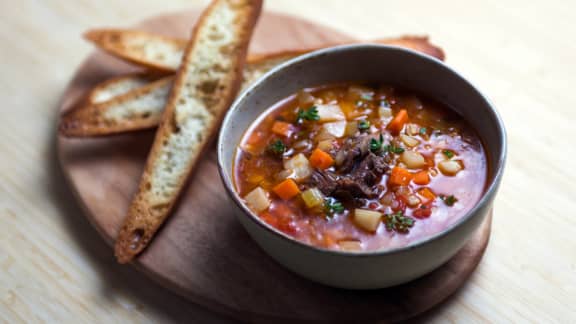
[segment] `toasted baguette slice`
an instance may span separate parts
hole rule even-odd
[[[202,152],[213,137],[224,114],[239,90],[242,79],[242,71],[249,42],[257,19],[261,10],[262,0],[214,0],[199,19],[190,42],[185,50],[181,66],[177,73],[143,174],[136,194],[130,205],[127,217],[119,233],[115,247],[115,253],[119,263],[127,263],[144,250],[170,213],[185,183]]]
[[[101,136],[157,127],[159,123],[173,83],[174,76],[168,76],[125,93],[103,102],[93,104],[89,103],[76,109],[71,110],[62,116],[59,129],[61,134],[71,137]]]
[[[89,100],[87,104],[69,112],[61,118],[60,133],[66,136],[101,136],[134,131],[156,127],[160,119],[172,81],[170,77],[162,79],[113,98],[105,102],[93,105]],[[244,80],[243,87],[246,87],[261,76],[277,65],[287,60],[316,49],[317,48],[294,51],[287,51],[263,55],[251,56],[244,69]],[[394,39],[380,40],[380,44],[391,44],[420,51],[443,60],[443,53],[441,49],[432,45],[424,37],[402,37]],[[111,93],[108,88],[114,89],[114,79],[104,82],[95,88],[94,92],[100,92],[104,95]],[[129,81],[134,76],[126,76],[126,79],[118,78],[119,83],[129,83],[138,84],[139,80]],[[117,86],[124,89],[129,86]]]
[[[187,42],[186,40],[178,39],[141,31],[133,30],[107,29],[90,30],[84,34],[84,38],[93,43],[110,54],[144,67],[161,71],[175,71],[180,65]]]
[[[94,29],[85,33],[85,38],[93,43],[101,49],[117,57],[132,63],[148,68],[155,69],[161,71],[174,71],[178,68],[182,55],[186,41],[181,39],[172,38],[163,36],[157,34],[133,30],[111,29]],[[396,45],[420,51],[443,60],[445,55],[441,49],[431,44],[426,36],[407,36],[394,39],[385,39],[375,40],[374,43]],[[251,57],[248,61],[252,61]]]
[[[159,79],[159,76],[151,74],[141,73],[136,73],[132,74],[124,75],[112,78],[100,83],[91,90],[87,97],[87,102],[90,104],[95,104],[107,101],[115,97],[119,96],[146,85],[153,81]]]

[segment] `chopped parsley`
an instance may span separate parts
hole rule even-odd
[[[286,145],[280,140],[276,140],[267,147],[268,152],[269,152],[274,155],[282,155],[286,150]]]
[[[454,157],[454,153],[452,151],[448,150],[444,149],[446,150],[443,150],[442,152],[447,158],[451,158]]]
[[[369,93],[364,93],[360,96],[361,100],[370,101],[371,101],[375,98],[373,98],[373,94]]]
[[[382,149],[383,141],[384,141],[382,133],[381,135],[380,133],[379,140],[373,138],[371,139],[369,144],[370,150],[371,151],[375,153],[381,150]]]
[[[405,149],[401,147],[397,147],[393,145],[387,145],[383,147],[383,151],[386,152],[398,154],[404,153]]]
[[[414,223],[414,219],[409,217],[405,216],[401,210],[397,212],[392,214],[388,214],[384,215],[384,222],[387,230],[405,234],[409,232],[411,227],[413,227]]]
[[[345,208],[344,207],[341,202],[340,202],[334,198],[330,197],[326,198],[325,197],[324,206],[324,211],[326,214],[326,216],[331,217],[335,214],[343,212]]]
[[[316,121],[320,119],[316,106],[312,106],[306,110],[300,109],[297,114],[297,118],[296,123],[300,123],[304,120],[312,121]]]
[[[451,207],[452,206],[459,200],[453,195],[446,196],[444,195],[439,195],[440,199],[443,200],[446,205]]]
[[[420,136],[421,135],[425,135],[427,131],[427,128],[425,127],[421,127],[419,131]]]
[[[369,129],[371,125],[369,121],[365,120],[360,120],[358,123],[358,128],[360,131],[364,131]]]

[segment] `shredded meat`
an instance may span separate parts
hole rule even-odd
[[[311,177],[311,183],[317,187],[326,195],[348,200],[356,198],[372,198],[376,196],[378,192],[374,187],[383,174],[388,170],[388,164],[385,157],[376,155],[369,150],[369,137],[365,135],[347,140],[342,147],[336,154],[344,155],[339,166],[337,164],[336,172],[316,170]]]

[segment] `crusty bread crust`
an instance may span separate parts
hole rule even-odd
[[[261,10],[262,0],[214,0],[199,19],[190,42],[187,46],[181,66],[178,71],[158,130],[140,182],[138,190],[129,208],[127,217],[119,233],[115,247],[115,253],[119,263],[127,263],[144,250],[170,213],[195,164],[211,140],[228,107],[232,102],[238,91],[242,80],[242,71],[249,42],[257,19]]]
[[[106,101],[93,104],[88,102],[77,108],[66,112],[61,118],[59,128],[60,134],[70,137],[78,137],[101,136],[114,134],[157,127],[160,121],[162,112],[167,100],[175,76],[171,75],[136,88]]]
[[[100,103],[94,104],[94,93],[99,93],[106,97],[119,88],[128,88],[121,83],[138,84],[138,76],[128,75],[124,78],[120,77],[105,81],[99,85],[91,92],[87,103],[69,112],[62,117],[60,125],[61,134],[72,137],[101,136],[135,131],[152,128],[158,125],[172,81],[171,77],[164,78],[170,82],[159,80],[143,87],[139,87]],[[318,49],[318,48],[276,52],[250,56],[243,72],[243,89],[249,85],[278,64],[302,54]],[[415,50],[443,60],[444,56],[442,49],[429,43],[427,37],[407,36],[405,37],[384,39],[372,41],[375,43],[395,45]]]

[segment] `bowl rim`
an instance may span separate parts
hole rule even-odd
[[[219,131],[217,146],[217,160],[219,175],[228,194],[245,215],[260,228],[277,236],[287,242],[317,252],[349,257],[369,257],[396,254],[415,249],[446,236],[460,227],[489,202],[489,197],[495,196],[503,176],[507,154],[507,134],[501,117],[491,101],[467,78],[442,61],[428,55],[409,49],[393,45],[373,44],[349,44],[325,48],[301,55],[277,65],[244,90],[235,100],[226,114]],[[225,169],[223,158],[225,144],[224,136],[231,123],[234,113],[243,103],[248,96],[257,91],[273,76],[283,72],[292,66],[302,64],[312,59],[338,53],[359,50],[379,50],[396,52],[400,55],[416,56],[440,67],[455,75],[460,81],[468,84],[484,102],[501,136],[500,144],[501,152],[497,158],[497,165],[493,167],[495,172],[478,201],[457,221],[438,233],[413,242],[407,245],[388,249],[380,249],[364,251],[344,251],[315,246],[301,241],[294,237],[282,232],[265,222],[247,207],[235,189],[233,182],[232,175],[228,175]],[[236,144],[232,150],[236,151]]]

